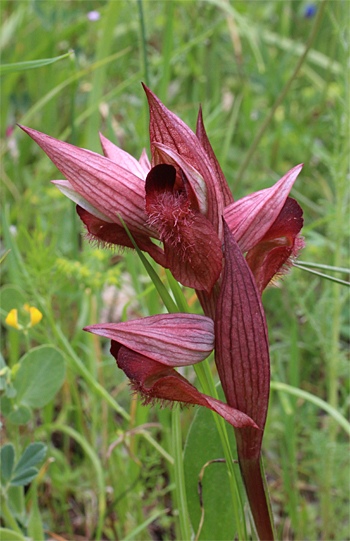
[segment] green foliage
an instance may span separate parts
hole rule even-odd
[[[1,199],[3,204],[0,257],[12,249],[1,262],[1,320],[4,330],[1,337],[0,382],[3,421],[2,476],[8,491],[1,502],[4,525],[0,534],[5,539],[42,538],[41,525],[65,538],[163,540],[180,539],[170,432],[171,416],[167,409],[145,407],[131,400],[125,377],[108,354],[108,344],[81,331],[85,325],[158,313],[165,309],[140,262],[130,250],[122,254],[90,245],[82,236],[83,230],[73,204],[48,182],[62,176],[39,148],[14,125],[18,122],[99,153],[97,130],[138,158],[144,145],[149,152],[146,103],[139,82],[144,79],[144,56],[146,52],[150,86],[172,110],[194,129],[199,102],[202,106],[206,130],[236,199],[271,185],[293,165],[306,162],[292,193],[304,209],[306,246],[301,260],[333,268],[348,268],[348,181],[349,132],[345,74],[348,18],[345,2],[328,2],[321,25],[303,66],[269,123],[239,183],[236,176],[254,140],[302,54],[315,19],[304,17],[305,2],[196,2],[142,2],[146,40],[143,46],[137,2],[97,0],[93,2],[35,2],[3,0],[0,45],[2,63],[37,67],[4,73],[1,82]],[[349,501],[347,435],[338,421],[318,405],[278,387],[272,392],[263,448],[264,460],[279,539],[347,539],[349,535],[348,507]],[[349,335],[348,289],[295,267],[292,274],[264,293],[263,300],[268,320],[273,379],[316,396],[347,418],[349,403],[348,351]],[[210,412],[198,411],[189,434],[185,460],[188,502],[194,531],[200,518],[197,488],[199,471],[207,459],[220,458]],[[202,538],[225,538],[228,522],[214,524],[212,510],[219,509],[216,496],[211,509],[210,493],[227,490],[226,465],[213,463],[204,470],[203,485],[205,516]],[[19,484],[35,479],[25,496],[23,486],[13,486],[16,462],[32,441],[47,447],[49,460],[38,477],[35,462],[16,474]],[[23,306],[27,303],[41,311],[43,319],[25,333],[4,324],[9,311],[17,307],[19,319],[29,317]],[[181,411],[183,441],[194,418],[194,409]],[[198,458],[187,449],[196,433],[201,442]],[[201,310],[191,291],[183,289],[192,312]],[[100,21],[90,21],[86,14],[93,9],[100,12]],[[75,53],[46,66],[42,62],[64,56],[72,49]],[[186,374],[199,387],[192,368]],[[199,419],[203,419],[208,429],[207,439]],[[176,283],[169,286],[178,302]],[[335,276],[348,281],[347,272]],[[159,274],[163,284],[168,288],[164,274]],[[229,509],[226,495],[222,505]]]
[[[214,420],[210,411],[205,408],[199,408],[196,412],[187,436],[184,453],[184,464],[187,496],[191,521],[194,532],[197,534],[202,514],[199,495],[199,475],[204,467],[204,471],[201,483],[204,513],[204,520],[198,540],[204,540],[216,539],[226,541],[235,537],[238,528],[235,523],[230,486],[227,475],[225,463],[216,462],[210,463],[208,462],[219,459],[223,460],[224,455]],[[227,431],[234,458],[237,458],[233,429]],[[244,486],[240,484],[240,498],[245,502]],[[219,399],[224,400],[223,392],[220,386]],[[237,472],[240,467],[236,464]]]
[[[31,417],[31,408],[41,408],[53,400],[65,380],[66,365],[64,357],[60,350],[52,346],[43,345],[32,349],[20,359],[19,363],[13,366],[11,370],[7,370],[7,380],[4,386],[4,393],[1,398],[2,411],[4,416],[11,422],[17,425],[22,425],[27,423]]]
[[[51,401],[61,387],[65,377],[65,361],[61,352],[57,348],[42,345],[29,351],[20,361],[20,365],[15,377],[14,386],[17,392],[16,401],[33,408],[39,408],[44,406]]]
[[[24,541],[25,539],[23,535],[15,531],[11,530],[7,528],[0,528],[0,539],[8,541]]]
[[[15,451],[12,444],[5,444],[1,449],[1,474],[3,482],[7,485],[16,486],[22,486],[26,485],[35,478],[38,473],[38,470],[35,466],[43,460],[47,452],[47,448],[43,443],[37,442],[28,445],[14,467]]]

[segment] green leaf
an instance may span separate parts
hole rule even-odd
[[[214,459],[222,459],[224,455],[216,425],[211,411],[206,408],[199,408],[195,415],[186,440],[184,456],[184,466],[188,507],[193,530],[196,536],[201,518],[201,510],[198,489],[199,475],[204,465]],[[227,541],[235,538],[236,530],[230,485],[228,477],[226,463],[211,463],[205,468],[202,480],[202,490],[203,504],[205,513],[203,526],[198,540],[206,540]],[[228,432],[229,443],[235,459],[237,458],[234,434],[233,429]],[[224,400],[221,386],[218,390],[220,400]],[[244,489],[240,482],[240,491],[243,499]],[[239,467],[235,463],[234,467]]]
[[[14,486],[23,486],[28,484],[35,478],[38,473],[38,469],[36,468],[28,468],[30,469],[24,471],[20,474],[14,477],[11,481],[11,485]]]
[[[47,450],[47,446],[40,442],[35,442],[28,445],[17,463],[14,471],[14,475],[17,476],[21,474],[26,470],[27,470],[41,462],[45,457]]]
[[[0,452],[1,466],[1,476],[7,483],[10,479],[12,474],[14,463],[15,454],[14,447],[10,442],[2,447]]]
[[[23,425],[27,423],[31,418],[31,411],[27,406],[23,405],[16,406],[16,404],[10,413],[9,412],[8,419],[9,421],[16,425]]]
[[[0,75],[11,72],[20,71],[37,68],[48,65],[54,63],[71,55],[75,51],[71,51],[61,56],[45,59],[41,59],[29,61],[15,63],[5,64],[0,65]]]
[[[19,533],[14,531],[7,528],[0,528],[0,540],[5,541],[25,541],[25,537]]]
[[[38,504],[37,492],[36,481],[32,495],[32,505],[29,517],[28,526],[28,533],[31,538],[36,541],[44,541],[45,538],[39,509]]]
[[[6,392],[5,390],[6,396],[10,399],[11,399],[15,397],[17,393],[16,389],[15,389],[11,384],[6,387]]]
[[[61,351],[54,347],[44,345],[31,350],[20,360],[20,367],[16,375],[14,386],[17,390],[16,403],[25,405],[36,408],[42,407],[52,400],[61,387],[65,377],[65,360]]]

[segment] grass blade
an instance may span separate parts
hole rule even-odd
[[[350,424],[347,420],[342,414],[329,404],[325,401],[318,397],[308,392],[281,382],[271,381],[271,389],[286,392],[293,395],[308,401],[314,404],[325,411],[336,420],[339,425],[350,435]]]
[[[336,283],[350,287],[350,282],[333,277],[329,275],[324,274],[303,266],[299,264],[295,263],[294,262],[294,266],[300,269],[310,273],[321,277]]]
[[[45,59],[41,59],[30,61],[20,62],[16,63],[4,64],[0,65],[0,75],[2,75],[13,72],[27,70],[37,68],[51,64],[61,60],[69,56],[75,52],[71,51],[61,56]]]
[[[306,267],[318,268],[335,272],[339,272],[343,273],[350,274],[350,269],[348,268],[340,267],[336,267],[331,265],[319,264],[311,262],[306,262],[298,260],[297,264]]]

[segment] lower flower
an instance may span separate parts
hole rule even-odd
[[[256,423],[247,415],[218,400],[199,392],[193,385],[173,368],[160,363],[127,348],[112,340],[111,353],[116,359],[118,367],[123,370],[126,375],[130,380],[131,387],[140,395],[143,400],[144,404],[153,404],[159,401],[163,404],[172,404],[175,402],[204,406],[214,411],[220,415],[233,426],[237,428],[242,428],[248,426],[258,429]]]

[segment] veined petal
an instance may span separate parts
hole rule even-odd
[[[86,228],[88,233],[88,239],[104,246],[115,245],[135,249],[124,227],[118,224],[107,222],[95,215],[91,214],[84,208],[77,205],[77,212],[79,216]],[[153,243],[149,237],[134,232],[133,237],[136,243],[141,250],[146,252],[159,264],[164,267],[166,267],[166,261],[164,252],[160,247]]]
[[[143,148],[139,161],[144,173],[144,177],[146,177],[149,172],[151,168],[151,165],[145,148]]]
[[[241,454],[247,458],[257,458],[260,454],[261,444],[268,406],[270,381],[270,365],[267,329],[265,315],[255,281],[242,253],[225,223],[225,260],[224,273],[216,310],[215,328],[216,344],[215,359],[219,375],[228,404],[233,407],[245,413],[254,420],[262,432],[253,431],[249,428],[244,428],[237,439]]]
[[[55,180],[51,181],[64,195],[70,199],[79,206],[86,210],[91,214],[104,221],[110,223],[114,223],[111,219],[98,210],[85,199],[77,192],[75,191],[69,181],[64,179],[62,180]]]
[[[132,156],[128,153],[117,146],[105,137],[100,133],[100,137],[102,149],[105,156],[125,169],[138,177],[143,180],[145,180],[147,173],[145,174],[144,170],[140,163]]]
[[[272,187],[251,194],[233,203],[224,209],[224,217],[236,241],[243,252],[247,251],[260,242],[275,221],[281,211],[291,189],[304,164],[300,164],[292,169]]]
[[[185,404],[194,404],[206,407],[216,412],[229,422],[232,426],[241,428],[248,426],[255,430],[258,428],[254,421],[243,413],[218,400],[201,393],[180,374],[171,367],[168,367],[145,356],[131,350],[112,341],[111,352],[116,359],[119,368],[123,370],[131,382],[133,389],[141,394],[145,404],[156,402],[158,400],[168,402],[179,402]]]
[[[52,161],[67,178],[74,190],[78,193],[95,208],[107,216],[114,222],[120,224],[119,213],[131,231],[152,235],[152,231],[146,225],[147,217],[144,212],[144,199],[145,195],[144,182],[137,176],[107,158],[93,152],[65,143],[32,129],[20,126],[46,153]]]
[[[152,145],[155,149],[154,154],[154,161],[155,165],[162,164],[177,165],[184,173],[195,195],[199,210],[203,215],[207,215],[208,209],[208,199],[206,183],[201,175],[175,151],[160,143],[155,143]]]
[[[199,363],[209,356],[214,347],[214,330],[213,321],[208,317],[192,314],[163,314],[115,324],[99,324],[86,327],[84,330],[109,338],[132,350],[148,357],[164,365],[171,366],[184,366]]]
[[[159,99],[143,84],[147,96],[150,112],[150,136],[151,146],[155,143],[162,143],[167,147],[175,151],[202,176],[206,184],[208,192],[208,210],[207,217],[212,224],[221,241],[223,235],[222,222],[221,217],[223,213],[224,203],[220,185],[212,168],[208,157],[195,134],[183,121],[165,107]]]
[[[197,122],[196,131],[196,135],[201,144],[205,151],[209,159],[212,168],[216,175],[217,180],[220,186],[223,197],[223,200],[225,207],[229,205],[234,202],[233,197],[224,175],[217,159],[210,143],[204,126],[201,107],[200,106]]]
[[[294,261],[305,244],[303,239],[299,234],[303,225],[302,210],[298,203],[293,199],[288,197],[277,219],[259,243],[247,252],[246,260],[253,274],[261,295],[266,286],[276,277],[279,277],[287,273]]]

